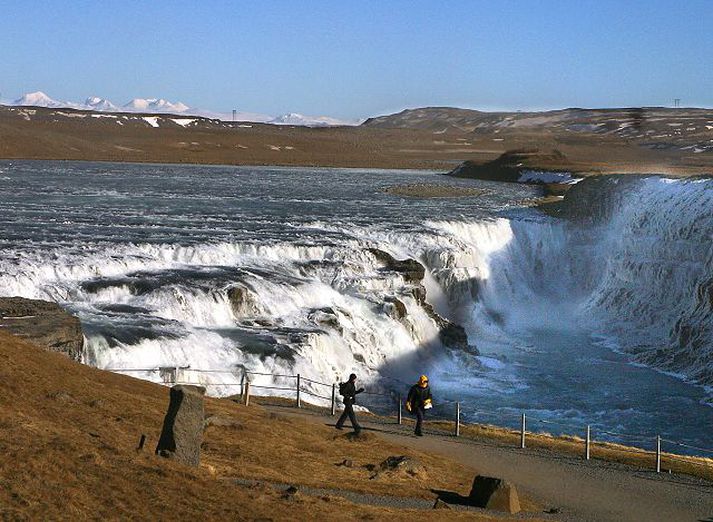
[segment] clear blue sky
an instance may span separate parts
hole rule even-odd
[[[437,105],[509,109],[651,105],[671,105],[673,98],[681,98],[684,105],[713,106],[713,0],[479,1],[341,1],[247,1],[28,1],[6,0],[0,6],[0,91],[3,99],[13,99],[27,91],[42,90],[56,99],[79,101],[90,95],[99,95],[121,105],[134,97],[162,97],[201,108],[225,111],[232,109],[277,114],[289,111],[353,119],[418,106]]]

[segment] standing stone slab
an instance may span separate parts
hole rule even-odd
[[[166,457],[191,466],[198,466],[200,462],[200,449],[202,441],[204,425],[204,400],[205,388],[199,386],[183,385],[176,385],[170,389],[170,403],[164,420],[162,432],[156,450],[156,454]]]
[[[517,491],[514,485],[504,480],[496,478],[483,476],[479,475],[475,477],[469,497],[471,503],[476,506],[488,509],[506,512],[512,514],[520,512],[521,508]]]

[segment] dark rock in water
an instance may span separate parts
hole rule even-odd
[[[341,334],[343,333],[343,329],[340,323],[338,314],[336,312],[332,307],[325,307],[323,308],[315,309],[308,313],[308,317],[314,324],[336,330]]]
[[[423,285],[419,284],[414,286],[410,289],[410,293],[419,305],[423,305],[426,301],[427,292]]]
[[[382,250],[371,248],[369,250],[375,257],[378,261],[384,265],[385,269],[401,274],[406,281],[412,283],[418,283],[423,280],[425,273],[425,269],[423,265],[417,261],[413,259],[397,260],[390,254]]]
[[[468,337],[463,327],[444,319],[444,324],[440,325],[439,338],[444,345],[454,348],[461,349],[467,351],[471,351],[475,348],[469,345]]]
[[[177,385],[170,389],[170,403],[164,420],[162,432],[156,450],[156,454],[172,459],[187,465],[196,466],[200,465],[200,450],[203,436],[204,424],[204,400],[205,388],[199,386]]]
[[[545,151],[535,148],[530,149],[520,149],[507,151],[493,161],[482,164],[471,161],[466,161],[447,174],[448,176],[496,181],[518,182],[523,172],[531,170],[546,170],[552,172],[569,172],[569,169],[561,168],[566,161],[566,157],[558,150]]]
[[[258,315],[260,310],[258,304],[258,302],[254,295],[248,287],[241,284],[236,284],[228,289],[227,293],[229,301],[235,315],[240,317],[247,316],[253,316]]]
[[[479,355],[477,348],[473,345],[469,344],[468,336],[463,327],[439,315],[433,308],[431,304],[425,301],[425,289],[423,289],[424,300],[420,303],[425,312],[435,321],[439,328],[439,340],[446,346],[456,349],[467,351],[475,355]]]
[[[620,209],[631,192],[636,190],[644,175],[628,174],[624,175],[604,175],[587,177],[567,190],[563,200],[547,204],[540,207],[545,213],[583,224],[598,224],[605,223]]]
[[[50,351],[61,353],[76,361],[80,361],[83,353],[84,337],[79,319],[66,311],[55,303],[18,297],[0,297],[0,327],[17,336],[21,337]]]
[[[399,320],[399,321],[403,319],[407,316],[407,309],[405,305],[402,301],[395,297],[391,296],[384,297],[384,301],[383,309],[385,313],[394,319]]]
[[[514,485],[502,479],[478,475],[474,480],[469,497],[471,504],[478,507],[506,512],[512,514],[520,512],[521,508],[517,491]]]

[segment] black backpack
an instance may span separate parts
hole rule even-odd
[[[343,383],[339,383],[339,394],[344,397],[347,393],[347,382],[341,382]]]

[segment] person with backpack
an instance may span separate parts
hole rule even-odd
[[[361,427],[356,418],[353,407],[355,403],[356,395],[363,392],[365,388],[359,388],[357,391],[355,383],[357,378],[356,374],[351,374],[348,381],[339,385],[339,391],[343,398],[344,410],[337,422],[335,426],[338,431],[342,429],[347,417],[349,417],[350,420],[355,433],[360,433]]]
[[[416,415],[415,436],[423,436],[422,427],[425,415],[425,410],[432,408],[432,397],[427,375],[421,375],[418,382],[411,387],[407,396],[406,407],[407,411]]]

